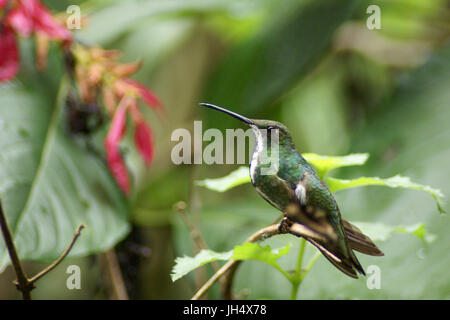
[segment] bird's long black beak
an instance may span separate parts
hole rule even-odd
[[[226,109],[212,104],[206,103],[200,103],[200,105],[206,107],[214,109],[225,113],[233,117],[250,125],[255,125],[255,123],[251,120],[241,115]]]

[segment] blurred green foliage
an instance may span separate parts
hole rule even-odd
[[[122,50],[124,62],[142,58],[144,64],[136,78],[154,89],[163,102],[170,116],[165,123],[150,113],[146,114],[155,132],[156,160],[148,171],[131,148],[127,153],[127,163],[131,167],[137,188],[130,201],[130,219],[134,228],[142,234],[141,242],[151,248],[153,254],[136,265],[137,298],[189,298],[213,271],[208,266],[173,283],[169,277],[176,256],[194,256],[198,252],[191,242],[190,232],[172,209],[173,203],[182,200],[187,203],[191,220],[198,226],[209,248],[220,253],[240,244],[252,233],[270,223],[279,213],[258,196],[250,184],[239,186],[225,193],[216,193],[195,185],[193,181],[224,176],[238,167],[229,165],[173,166],[170,157],[172,131],[177,128],[192,128],[193,120],[204,119],[204,128],[234,128],[240,124],[213,112],[205,113],[196,105],[202,101],[220,104],[249,117],[279,120],[288,126],[299,151],[335,155],[368,152],[371,156],[364,167],[337,169],[336,176],[349,180],[361,176],[390,177],[398,174],[439,189],[448,196],[450,169],[450,107],[450,51],[447,0],[380,0],[382,30],[368,31],[365,25],[369,1],[181,0],[137,0],[45,1],[52,9],[64,11],[69,4],[80,4],[83,14],[89,14],[89,26],[77,32],[77,37],[86,43]],[[381,290],[368,290],[364,277],[354,281],[341,274],[321,256],[302,285],[299,299],[450,299],[448,216],[435,214],[433,199],[423,192],[369,187],[352,189],[335,195],[346,220],[378,223],[389,226],[411,226],[420,220],[436,238],[433,243],[395,233],[380,245],[385,255],[382,259],[358,255],[363,266],[378,265],[382,271]],[[51,47],[48,70],[40,74],[34,67],[33,43],[21,41],[22,68],[17,82],[28,92],[38,91],[46,108],[54,108],[61,71],[61,58],[57,48]],[[290,295],[282,276],[263,263],[248,260],[238,271],[235,286],[237,293],[251,287],[249,299],[285,299]],[[63,262],[80,264],[88,282],[81,292],[68,292],[64,287],[66,276],[64,266],[58,268],[39,284],[35,294],[36,298],[101,298],[105,296],[96,283],[103,272],[87,257]],[[290,244],[292,252],[298,252],[299,240],[285,234],[263,243],[277,249]],[[16,297],[13,286],[3,285],[13,276],[8,268],[0,277],[0,298]],[[295,265],[296,255],[286,254],[276,261],[283,269]],[[425,230],[422,224],[410,229],[420,235]],[[220,298],[217,287],[209,293],[209,298]],[[314,251],[306,247],[306,257],[313,257]],[[101,131],[95,142],[101,146]],[[121,268],[132,268],[125,263]]]

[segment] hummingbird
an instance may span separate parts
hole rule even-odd
[[[359,228],[342,218],[339,208],[334,197],[326,185],[320,178],[315,170],[296,149],[289,131],[286,126],[279,122],[268,120],[251,119],[216,105],[205,103],[199,105],[225,113],[247,124],[252,130],[256,140],[255,148],[252,154],[249,167],[251,182],[258,192],[266,201],[284,214],[286,218],[301,225],[320,237],[309,237],[305,235],[305,239],[313,245],[338,269],[345,274],[353,278],[358,278],[358,273],[366,275],[353,250],[372,256],[384,256],[383,252],[377,247],[369,237],[363,234]],[[267,166],[271,159],[276,159],[275,170],[268,170]],[[289,210],[294,206],[297,210]]]

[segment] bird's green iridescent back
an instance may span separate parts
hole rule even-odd
[[[339,240],[341,246],[344,251],[348,250],[345,240],[345,236],[341,222],[341,216],[336,201],[326,185],[321,181],[316,172],[312,167],[296,150],[294,145],[288,147],[285,145],[279,148],[279,167],[278,172],[274,175],[261,175],[261,163],[267,163],[267,156],[264,160],[261,154],[252,182],[260,194],[270,203],[283,212],[289,203],[297,200],[293,191],[301,180],[306,190],[306,203],[301,205],[309,206],[322,210],[326,213],[326,217],[331,225]],[[268,156],[271,156],[269,151]]]

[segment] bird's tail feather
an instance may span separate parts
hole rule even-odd
[[[355,266],[354,264],[350,259],[334,253],[328,249],[326,248],[316,241],[311,239],[306,239],[310,242],[331,262],[334,266],[347,275],[353,278],[358,278],[357,274],[355,270]]]
[[[362,233],[360,229],[346,220],[342,219],[343,226],[347,237],[347,241],[350,247],[355,250],[362,253],[373,256],[383,256],[384,254],[373,242],[370,238]]]

